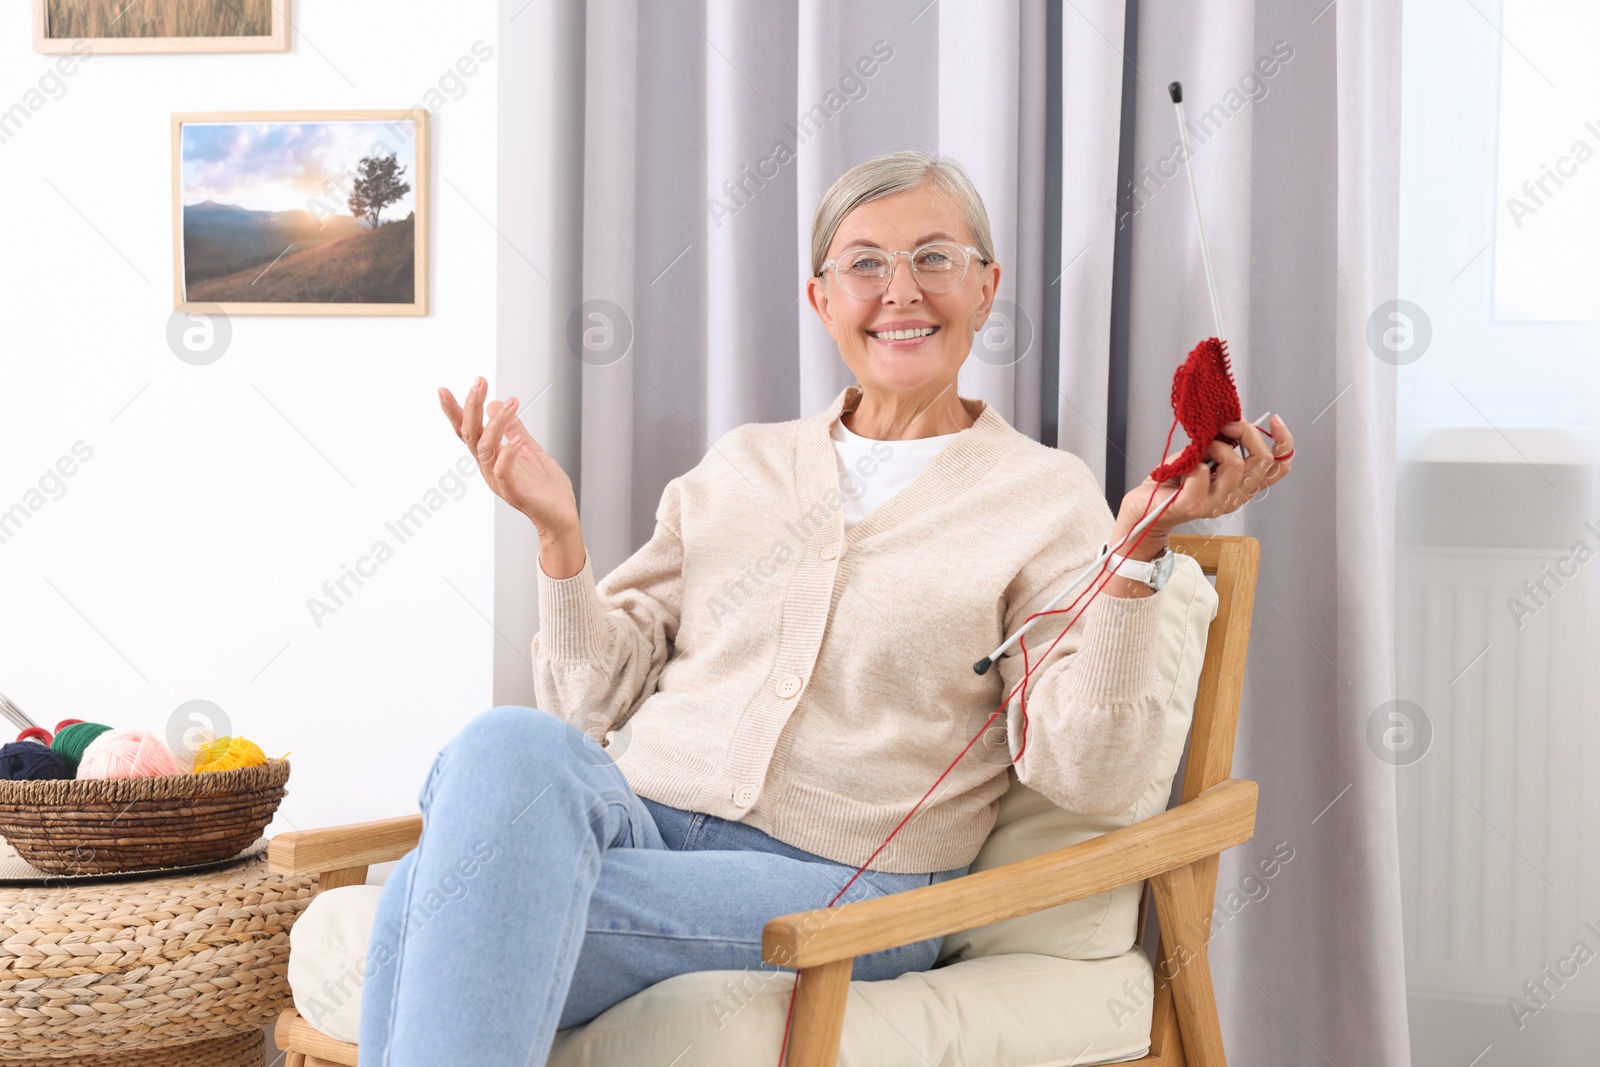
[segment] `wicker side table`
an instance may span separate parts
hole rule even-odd
[[[282,876],[267,870],[265,849],[235,862],[207,869],[123,881],[103,880],[48,886],[0,887],[0,1065],[27,1064],[42,1067],[264,1067],[264,1028],[292,1002],[286,977],[290,929],[315,893],[315,876]]]

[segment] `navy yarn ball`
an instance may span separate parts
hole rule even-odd
[[[32,741],[20,741],[5,744],[0,750],[0,780],[23,781],[69,779],[73,776],[60,755],[45,745]]]

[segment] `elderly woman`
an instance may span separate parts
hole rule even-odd
[[[774,916],[860,899],[944,881],[965,874],[994,822],[1012,758],[1020,780],[1062,806],[1093,814],[1125,811],[1148,785],[1163,736],[1161,688],[1153,656],[1167,536],[1181,522],[1233,510],[1289,471],[1290,431],[1275,417],[1269,440],[1243,421],[1224,428],[1246,453],[1219,441],[1182,484],[1137,486],[1113,516],[1085,463],[1017,432],[986,402],[957,394],[957,375],[997,293],[1000,277],[983,202],[959,166],[914,150],[877,156],[849,169],[828,190],[815,214],[807,295],[855,379],[824,411],[786,422],[745,424],[726,433],[696,466],[665,485],[651,539],[597,584],[569,479],[518,419],[516,398],[487,404],[481,377],[460,404],[443,388],[440,402],[492,489],[538,528],[540,630],[532,644],[536,707],[500,706],[479,715],[441,750],[419,796],[427,829],[386,881],[375,925],[361,1020],[363,1064],[544,1064],[555,1030],[587,1021],[618,1001],[678,973],[716,968],[748,972],[706,1011],[731,1015],[767,985],[788,986],[761,958],[762,925]],[[1046,616],[1031,630],[1026,742],[1017,699],[988,732],[1010,749],[973,746],[919,808],[918,802],[1024,677],[1019,647],[981,677],[972,667],[1143,515],[1152,493],[1175,500],[1041,665],[1036,662],[1071,616]],[[934,965],[937,939],[856,958],[852,977],[881,980]]]

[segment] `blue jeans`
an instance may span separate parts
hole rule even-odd
[[[712,969],[750,969],[761,982],[785,969],[761,961],[762,926],[773,917],[827,906],[856,869],[790,846],[744,823],[675,808],[636,796],[605,748],[553,714],[525,706],[498,706],[477,716],[439,752],[419,797],[425,827],[418,845],[404,856],[384,884],[372,932],[360,1016],[360,1055],[366,1067],[545,1065],[556,1030],[587,1022],[610,1006],[675,974]],[[937,938],[855,958],[852,978],[878,980],[932,967],[943,940]],[[839,903],[881,896],[961,876],[965,867],[920,875],[864,871]]]

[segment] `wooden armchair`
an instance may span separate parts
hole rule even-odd
[[[854,957],[1031,913],[1145,880],[1139,929],[1153,893],[1160,928],[1150,1052],[1137,1063],[1153,1067],[1224,1067],[1225,1059],[1207,952],[1220,852],[1254,836],[1257,784],[1230,776],[1259,559],[1259,544],[1253,538],[1176,536],[1171,547],[1193,557],[1216,581],[1218,611],[1210,625],[1188,745],[1180,804],[1150,818],[1069,847],[936,885],[840,906],[773,918],[763,928],[764,961],[799,971],[787,1067],[835,1067]],[[420,840],[422,816],[279,834],[269,844],[269,868],[283,874],[316,873],[319,890],[364,883],[369,865],[403,858]],[[290,1008],[278,1019],[274,1036],[290,1067],[356,1067],[357,1047],[322,1034]]]

